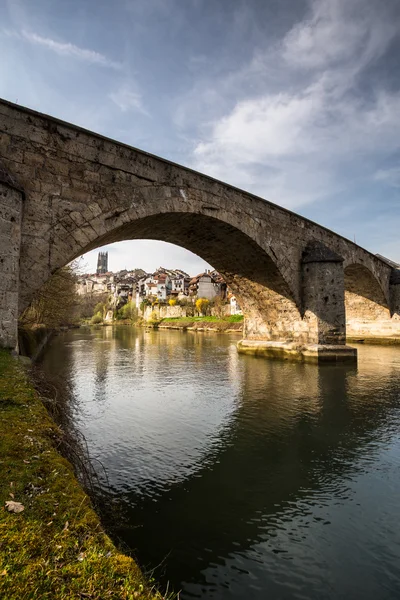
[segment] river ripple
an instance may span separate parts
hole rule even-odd
[[[74,420],[86,437],[91,455],[98,458],[107,470],[109,489],[99,466],[100,480],[125,517],[114,528],[117,536],[131,549],[145,568],[156,568],[156,577],[182,591],[181,598],[240,599],[388,599],[400,598],[400,393],[399,389],[400,347],[359,346],[359,367],[302,365],[237,355],[236,336],[189,332],[136,330],[127,326],[71,331],[54,339],[41,360],[49,374],[58,373],[72,384],[75,399]]]

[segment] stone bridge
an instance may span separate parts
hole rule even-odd
[[[346,346],[346,320],[348,334],[361,338],[400,338],[400,272],[389,263],[329,230],[276,205],[189,169],[75,126],[5,101],[0,101],[0,344],[6,347],[17,347],[17,316],[27,307],[38,289],[56,270],[87,251],[117,241],[141,238],[161,240],[177,244],[199,255],[220,272],[237,297],[245,315],[244,334],[239,350],[250,353],[284,356],[305,360],[355,359],[355,350]]]

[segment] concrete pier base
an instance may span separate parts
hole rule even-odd
[[[267,341],[258,340],[242,340],[238,342],[237,347],[239,353],[273,359],[297,361],[311,363],[320,363],[357,362],[357,350],[347,345],[333,345],[311,344],[300,345],[293,342]]]
[[[380,336],[382,337],[376,336],[357,336],[351,335],[346,337],[346,341],[353,343],[359,343],[379,345],[400,345],[400,336],[394,337],[396,336]]]

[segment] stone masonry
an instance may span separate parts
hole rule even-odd
[[[0,279],[0,340],[3,347],[17,348],[17,329],[19,286],[19,269],[23,194],[14,187],[14,183],[0,171]]]
[[[400,303],[396,271],[389,264],[348,240],[306,219],[264,200],[186,168],[72,125],[4,101],[0,101],[0,167],[7,173],[8,181],[2,188],[1,254],[4,273],[12,273],[2,286],[0,309],[3,323],[0,338],[2,346],[15,346],[16,315],[27,306],[40,286],[59,268],[87,251],[112,242],[130,239],[158,239],[177,244],[197,253],[220,272],[240,303],[245,316],[244,337],[254,342],[289,343],[299,348],[309,345],[345,346],[345,288],[352,320],[372,321],[375,325],[364,328],[368,333],[380,331],[379,320],[385,320],[385,335],[400,337]],[[377,296],[369,297],[364,279],[371,280],[379,293],[379,309],[375,308]],[[316,251],[316,243],[327,260],[310,260],[310,248]],[[19,256],[19,288],[16,283],[19,230],[21,237]],[[354,275],[358,268],[363,278]]]

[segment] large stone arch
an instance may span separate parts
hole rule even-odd
[[[119,205],[110,212],[100,213],[84,222],[82,217],[86,207],[68,201],[68,211],[66,215],[61,214],[57,222],[44,233],[48,236],[50,244],[48,255],[41,254],[37,260],[37,246],[31,245],[30,230],[22,229],[22,272],[21,311],[29,304],[34,293],[53,272],[81,254],[106,244],[130,239],[155,239],[179,245],[199,255],[217,269],[237,296],[245,316],[245,335],[257,339],[280,340],[305,342],[309,339],[308,325],[302,318],[299,306],[288,283],[278,268],[277,261],[269,247],[262,247],[250,234],[250,228],[227,211],[223,219],[202,212],[193,212],[193,207],[187,206],[190,190],[183,201],[181,193],[173,197],[170,188],[158,190],[159,199],[145,207],[137,198],[133,206]],[[65,202],[59,199],[62,210],[66,208]]]

